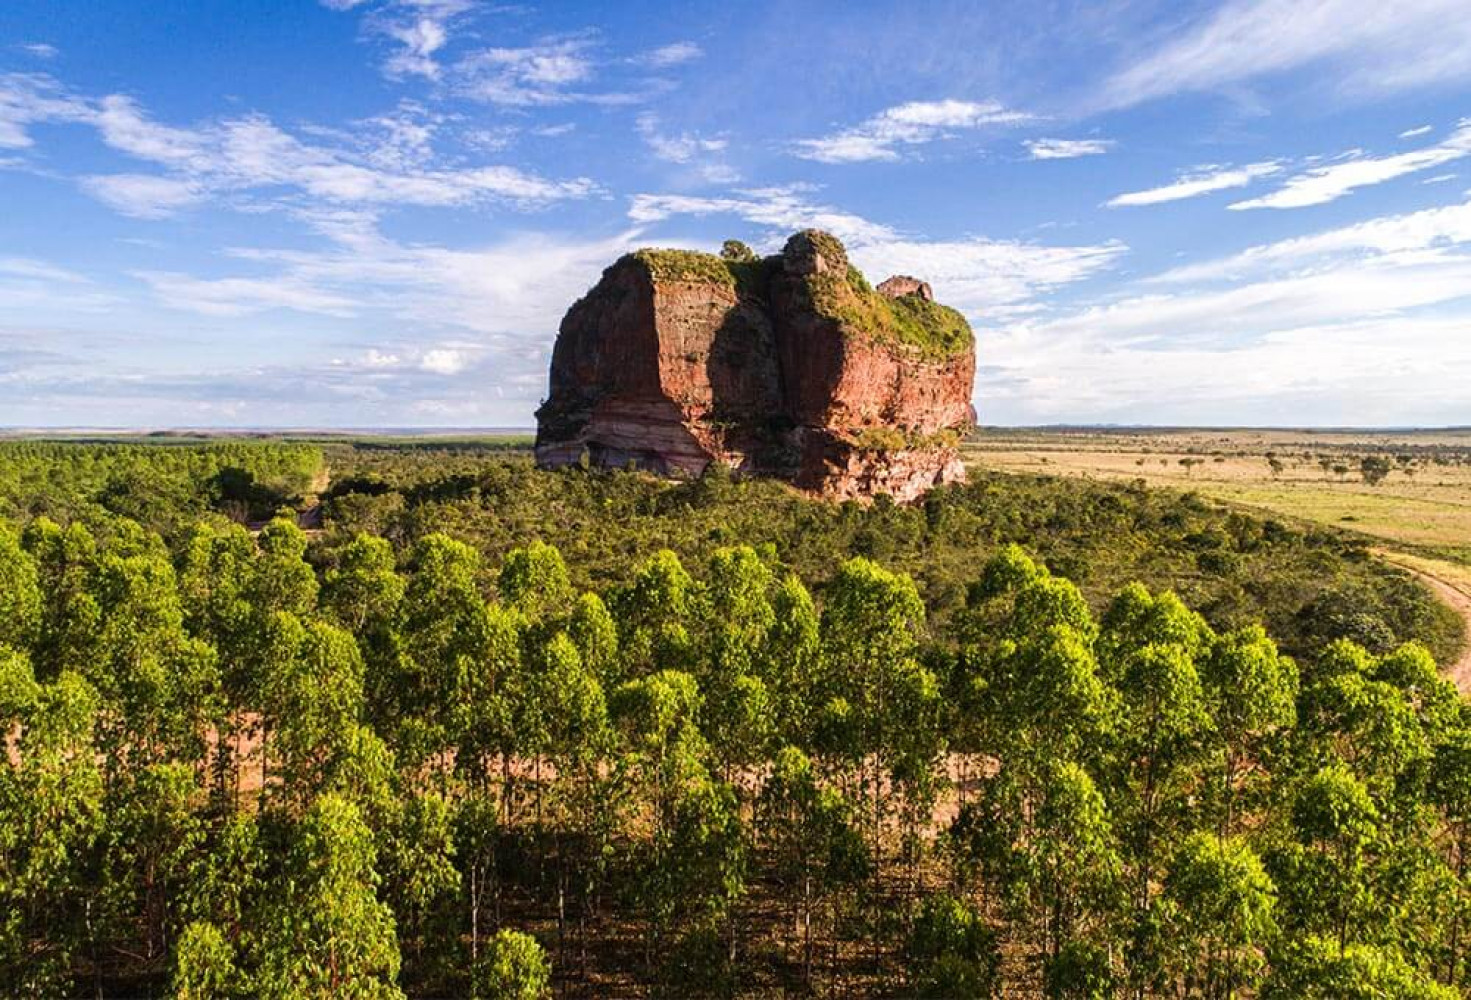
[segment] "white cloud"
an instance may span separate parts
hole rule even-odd
[[[697,44],[690,41],[680,41],[650,50],[635,58],[635,62],[655,68],[661,69],[683,64],[704,57],[704,50]]]
[[[1173,39],[1155,46],[1139,60],[1116,74],[1102,87],[1101,106],[1120,107],[1181,92],[1223,89],[1258,77],[1315,67],[1319,76],[1356,92],[1391,92],[1424,85],[1458,82],[1471,78],[1471,19],[1467,19],[1464,0],[1398,0],[1394,3],[1366,4],[1361,0],[1229,0]]]
[[[1033,160],[1067,159],[1104,154],[1114,145],[1113,141],[1100,139],[1073,140],[1043,138],[1024,142]]]
[[[383,64],[384,75],[395,80],[410,76],[421,76],[430,80],[439,80],[442,69],[437,57],[450,41],[452,26],[465,14],[475,8],[475,0],[386,0],[375,5],[371,0],[321,0],[324,6],[337,11],[350,11],[363,6],[374,7],[362,22],[367,33],[389,39],[394,45]]]
[[[1398,134],[1398,138],[1405,139],[1413,138],[1428,134],[1433,130],[1433,126],[1429,125],[1424,125],[1405,130]]]
[[[1430,185],[1448,182],[1456,179],[1458,175],[1454,173],[1446,173],[1426,178],[1420,182],[1425,185]]]
[[[725,150],[728,144],[725,139],[708,139],[689,133],[671,136],[660,132],[658,117],[652,113],[643,113],[636,120],[636,129],[657,158],[674,163],[687,163],[702,153],[717,153]]]
[[[59,50],[53,45],[46,43],[27,43],[19,45],[20,49],[37,58],[45,60],[55,59],[59,54]]]
[[[469,362],[466,352],[460,349],[446,348],[436,348],[425,352],[419,362],[421,369],[441,375],[453,375],[462,372]]]
[[[133,275],[148,284],[158,300],[169,307],[216,317],[234,317],[281,308],[346,318],[354,314],[356,303],[348,296],[331,293],[303,282],[280,276],[258,279],[236,277],[213,279],[206,279],[175,272],[139,271]]]
[[[1359,157],[1312,168],[1292,177],[1278,190],[1262,197],[1232,204],[1230,208],[1237,210],[1264,208],[1287,209],[1323,204],[1344,196],[1361,187],[1376,185],[1409,174],[1440,166],[1471,155],[1471,121],[1463,121],[1451,136],[1439,144],[1414,151],[1382,157]]]
[[[796,156],[825,163],[837,163],[896,160],[900,158],[900,147],[918,145],[949,137],[956,131],[977,129],[985,126],[1015,124],[1031,120],[1031,115],[1007,109],[995,101],[975,102],[949,99],[929,102],[912,102],[891,107],[855,126],[820,138],[798,140],[792,145]]]
[[[1471,341],[1462,335],[1471,323],[1471,206],[1471,202],[1375,219],[1310,235],[1257,246],[1225,258],[1179,267],[1127,289],[1120,296],[1072,312],[1013,322],[985,336],[986,371],[978,391],[984,404],[1011,420],[1241,423],[1243,412],[1263,424],[1460,423],[1471,398]]]
[[[448,38],[445,22],[432,17],[422,16],[398,23],[391,23],[384,26],[383,31],[403,46],[386,61],[384,69],[390,77],[400,77],[408,75],[420,75],[432,80],[440,77],[440,67],[433,57],[445,44]]]
[[[1157,282],[1180,283],[1240,278],[1248,275],[1295,269],[1331,257],[1349,258],[1421,251],[1471,242],[1471,202],[1404,214],[1381,217],[1315,234],[1252,247],[1225,258],[1175,268],[1150,280]]]
[[[81,181],[84,190],[120,213],[134,218],[157,219],[169,217],[183,208],[195,205],[204,200],[204,194],[190,182],[162,176],[137,174],[118,174],[84,177]]]
[[[1105,204],[1109,207],[1145,206],[1186,199],[1224,190],[1247,186],[1257,179],[1278,173],[1284,168],[1273,160],[1236,167],[1213,167],[1199,168],[1183,175],[1175,182],[1160,187],[1117,195]]]
[[[333,203],[363,205],[464,206],[495,202],[531,208],[560,200],[586,198],[598,190],[590,179],[551,180],[508,165],[437,165],[431,144],[436,119],[414,104],[401,105],[395,113],[362,123],[357,135],[377,137],[365,150],[309,143],[287,132],[262,115],[249,115],[185,128],[156,123],[132,98],[112,94],[94,102],[70,96],[53,84],[0,79],[0,145],[24,146],[30,142],[24,126],[46,120],[86,123],[96,128],[103,142],[117,151],[164,168],[162,175],[127,173],[88,176],[81,181],[85,191],[126,214],[157,219],[218,194],[254,192],[277,198],[295,196]]]
[[[468,56],[457,64],[456,71],[460,78],[460,89],[466,96],[482,102],[512,106],[546,106],[591,99],[590,95],[569,90],[569,86],[589,81],[594,73],[590,52],[591,43],[587,39],[575,38],[518,48],[500,47],[486,49]]]
[[[83,102],[71,96],[54,79],[42,74],[0,74],[0,149],[28,149],[34,144],[27,127],[37,123],[85,120],[92,114],[91,109]]]
[[[367,351],[362,360],[362,364],[369,368],[392,368],[398,366],[401,361],[399,355],[381,351],[373,347]]]
[[[719,156],[727,149],[728,141],[723,138],[709,138],[687,132],[674,135],[664,133],[660,128],[658,116],[649,111],[638,116],[634,127],[656,158],[670,163],[693,166],[702,179],[708,183],[729,184],[737,181],[740,175]]]
[[[774,188],[744,191],[727,198],[701,198],[677,195],[641,195],[634,198],[629,217],[644,224],[682,216],[730,215],[770,229],[775,240],[796,229],[813,226],[833,233],[847,244],[852,259],[876,281],[892,273],[911,273],[929,280],[940,299],[983,321],[1035,308],[1037,298],[1048,291],[1084,279],[1114,264],[1128,249],[1118,242],[1089,246],[1054,247],[1016,241],[989,240],[981,237],[942,241],[912,239],[884,225],[806,199],[807,188]]]
[[[0,257],[0,275],[39,280],[58,283],[84,283],[87,279],[78,273],[47,262],[29,258],[9,257]]]

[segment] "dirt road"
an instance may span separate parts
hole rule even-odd
[[[1430,560],[1416,559],[1413,565],[1397,553],[1387,550],[1376,550],[1380,558],[1414,575],[1427,585],[1436,595],[1460,615],[1466,627],[1467,644],[1458,661],[1444,667],[1443,672],[1464,695],[1471,696],[1471,591],[1463,584],[1437,576]]]

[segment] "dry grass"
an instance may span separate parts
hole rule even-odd
[[[1464,620],[1471,637],[1471,431],[1355,433],[1339,431],[1081,430],[983,431],[964,446],[965,459],[975,466],[1008,472],[1118,480],[1142,480],[1151,485],[1190,490],[1218,500],[1278,516],[1369,535],[1380,557],[1413,573]],[[1361,457],[1381,454],[1394,462],[1394,470],[1377,486],[1368,485],[1358,471]],[[1471,647],[1446,666],[1446,674],[1471,695]]]
[[[980,466],[1012,472],[1132,480],[1194,491],[1229,502],[1319,524],[1352,530],[1409,550],[1471,565],[1471,433],[1364,434],[1269,431],[1171,431],[1159,432],[1043,431],[983,433],[966,445],[966,460]],[[1358,474],[1358,458],[1370,453],[1411,457],[1412,465],[1397,465],[1382,484],[1370,487]],[[1333,466],[1350,470],[1336,473]]]

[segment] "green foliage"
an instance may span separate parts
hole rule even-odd
[[[240,994],[241,975],[235,964],[234,950],[219,929],[212,923],[200,921],[189,924],[181,934],[175,946],[174,968],[171,985],[174,1000],[223,1000]]]
[[[170,524],[168,539],[118,513],[0,528],[0,876],[0,980],[11,995],[350,996],[545,996],[551,959],[567,991],[724,995],[766,990],[862,995],[1235,996],[1435,996],[1467,985],[1466,921],[1471,911],[1471,713],[1438,671],[1431,646],[1401,642],[1430,621],[1397,582],[1336,543],[1175,498],[1121,488],[984,477],[913,507],[810,504],[759,482],[670,486],[616,473],[548,475],[465,451],[333,450],[342,466],[397,504],[372,514],[385,536],[332,520],[318,533],[283,517],[252,531],[208,514]],[[1352,612],[1364,598],[1382,629],[1372,649],[1344,640],[1325,593]],[[1199,551],[1228,551],[1240,562],[1218,579],[1200,575]]]
[[[377,897],[376,848],[358,807],[338,795],[319,797],[296,831],[281,881],[271,901],[262,931],[260,966],[254,984],[263,997],[323,997],[388,998],[402,996],[396,984],[401,963],[392,913]]]
[[[857,269],[846,266],[846,255],[839,247],[841,265],[806,276],[804,281],[809,303],[819,314],[841,323],[846,332],[881,343],[897,345],[911,350],[928,359],[943,360],[970,349],[975,340],[967,320],[958,310],[914,295],[891,298],[875,290]],[[824,257],[831,260],[835,255],[825,252]]]
[[[550,970],[542,948],[532,936],[513,930],[502,930],[486,943],[484,953],[474,964],[471,975],[472,987],[471,997],[475,1000],[541,1000],[550,995]]]
[[[1406,962],[1403,956],[1392,950],[1363,945],[1341,948],[1322,938],[1311,937],[1288,944],[1274,962],[1274,971],[1261,990],[1264,1000],[1420,1000],[1453,1000],[1460,995],[1456,990],[1438,983]]]
[[[924,899],[915,918],[905,948],[914,992],[920,997],[989,998],[995,993],[1000,956],[995,935],[973,908],[949,895],[937,894]]]

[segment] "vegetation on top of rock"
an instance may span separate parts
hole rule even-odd
[[[853,266],[841,241],[828,232],[808,229],[795,234],[786,244],[783,256],[800,258],[815,254],[822,259],[822,266],[804,269],[804,282],[811,307],[821,314],[840,323],[846,329],[879,343],[898,344],[916,350],[924,359],[943,360],[969,350],[973,344],[973,333],[961,312],[917,295],[905,295],[894,298],[877,291],[857,267]]]
[[[895,343],[914,349],[927,359],[942,360],[970,350],[974,339],[972,331],[963,315],[953,308],[913,295],[891,298],[876,291],[857,268],[849,266],[841,275],[831,270],[809,275],[806,280],[812,306],[820,313],[839,322],[846,328],[881,343]]]
[[[683,282],[713,284],[729,288],[744,296],[761,296],[764,292],[764,279],[770,265],[739,241],[729,240],[723,248],[720,256],[704,252],[671,248],[642,248],[627,256],[643,264],[656,282]]]

